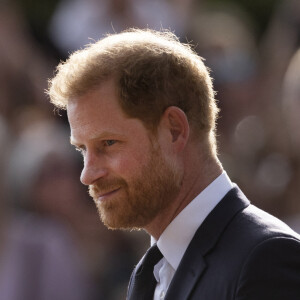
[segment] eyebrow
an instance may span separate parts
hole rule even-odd
[[[107,131],[105,131],[100,134],[96,135],[90,139],[92,141],[97,140],[114,139],[124,139],[125,136],[120,134],[115,133]],[[70,144],[77,146],[81,145],[81,143],[76,142],[75,138],[74,140],[71,134],[70,139]]]

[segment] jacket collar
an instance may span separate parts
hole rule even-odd
[[[214,248],[226,227],[235,215],[242,210],[247,207],[250,203],[237,186],[233,187],[207,217],[196,232],[183,257],[170,285],[166,295],[165,300],[187,300],[194,286],[200,278],[206,268],[205,255]]]

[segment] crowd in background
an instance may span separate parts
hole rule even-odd
[[[67,57],[69,53],[101,38],[106,33],[118,32],[129,27],[152,28],[157,29],[166,28],[172,30],[182,41],[191,43],[210,68],[221,113],[218,125],[219,154],[224,167],[233,181],[237,183],[254,204],[286,221],[291,227],[300,233],[300,5],[298,0],[229,1],[203,0],[70,0],[44,1],[0,0],[0,235],[0,300],[115,300],[124,299],[128,280],[134,264],[150,243],[147,235],[141,232],[108,231],[100,221],[96,209],[85,188],[78,182],[82,165],[81,158],[69,145],[69,130],[65,112],[55,112],[46,97],[47,79],[51,77],[58,62]]]

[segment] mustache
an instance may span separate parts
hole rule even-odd
[[[112,179],[104,179],[106,180],[101,179],[96,182],[92,185],[89,186],[89,195],[94,198],[98,196],[97,195],[105,194],[106,193],[114,190],[121,187],[127,186],[127,184],[125,180],[120,178],[114,178]]]

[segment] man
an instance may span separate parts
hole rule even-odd
[[[187,299],[219,300],[224,299],[253,300],[300,299],[300,237],[279,220],[251,205],[239,188],[230,181],[217,157],[216,149],[215,126],[218,111],[215,101],[211,78],[200,57],[187,45],[182,44],[169,32],[158,32],[147,30],[131,30],[123,33],[109,36],[71,55],[67,62],[59,64],[56,76],[50,82],[49,93],[51,100],[56,106],[67,110],[71,131],[71,142],[82,154],[85,162],[80,181],[89,187],[90,194],[95,202],[102,220],[110,228],[142,228],[150,234],[153,245],[157,245],[163,257],[154,263],[154,267],[148,261],[148,253],[134,270],[128,290],[128,299],[147,299],[137,293],[153,279],[155,283],[153,289],[149,288],[150,299],[182,300]],[[145,280],[137,279],[150,266],[150,274]]]

